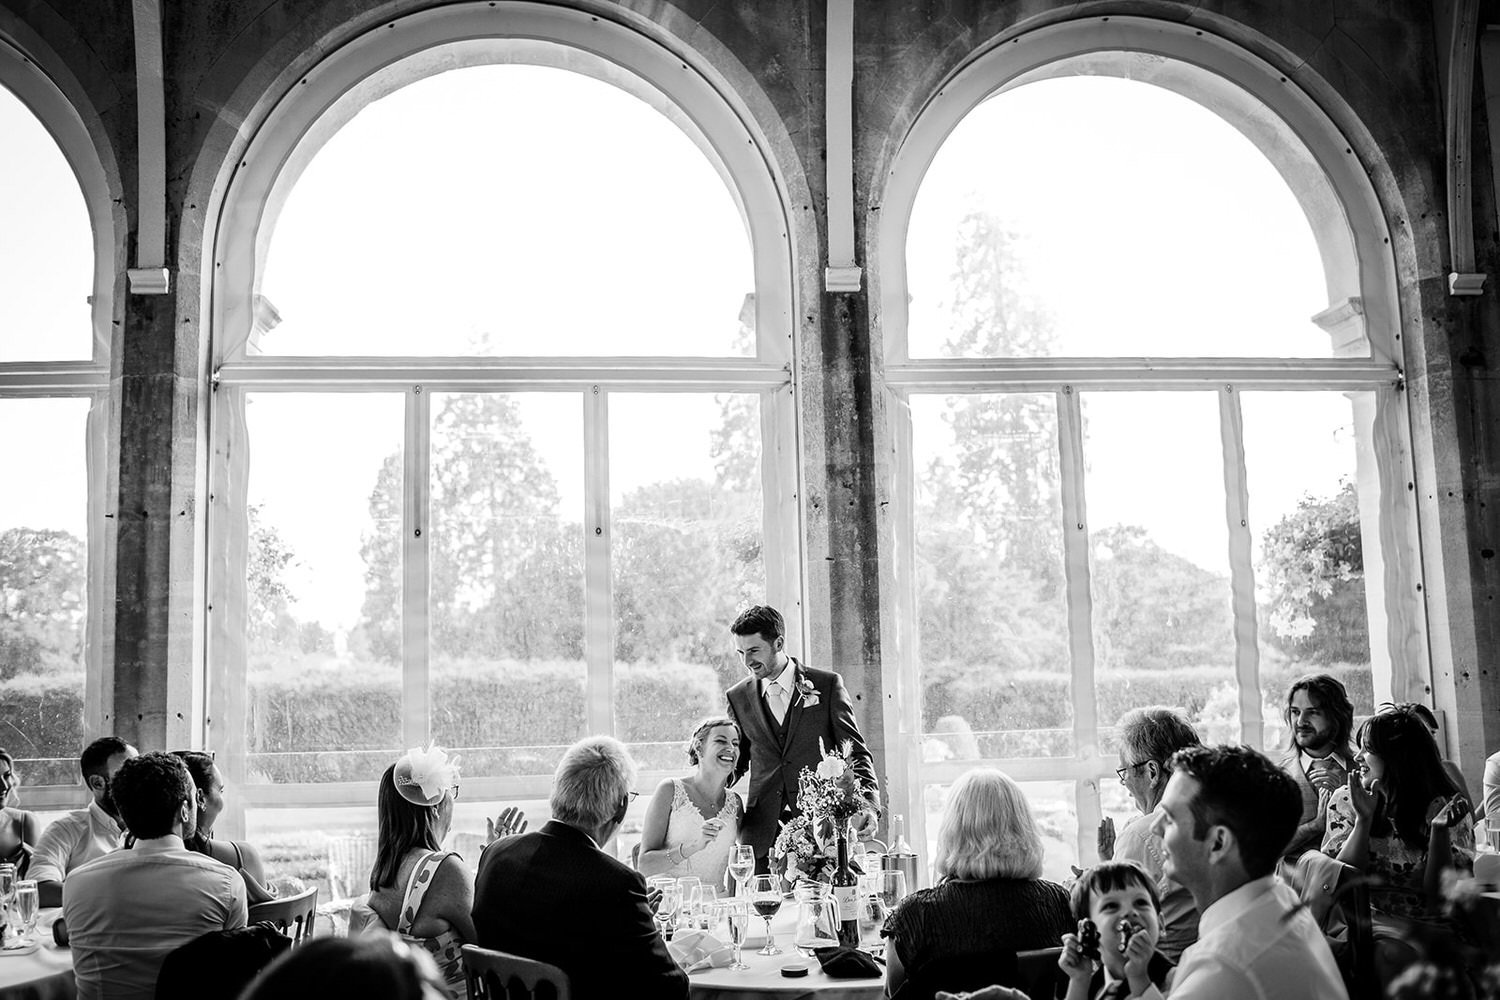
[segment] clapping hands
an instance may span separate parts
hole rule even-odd
[[[1384,805],[1383,783],[1378,779],[1373,782],[1371,789],[1366,790],[1357,771],[1348,774],[1347,783],[1351,804],[1357,819],[1369,824]]]

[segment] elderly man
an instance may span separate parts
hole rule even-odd
[[[479,945],[555,965],[568,975],[573,1000],[636,996],[669,999],[687,997],[687,978],[670,958],[654,922],[643,876],[600,849],[621,825],[634,794],[635,765],[622,743],[603,736],[587,738],[567,749],[555,773],[551,798],[552,820],[535,832],[493,842],[480,855],[472,913]]]
[[[1198,940],[1184,952],[1168,994],[1174,1000],[1347,1000],[1347,993],[1325,938],[1293,892],[1271,874],[1296,828],[1300,811],[1298,788],[1286,772],[1248,746],[1199,747],[1179,751],[1171,760],[1172,772],[1153,819],[1153,831],[1163,844],[1166,874],[1190,890],[1200,913]],[[1158,999],[1162,994],[1153,985],[1142,996]],[[1140,937],[1129,947],[1150,948]]]
[[[63,878],[75,868],[118,849],[122,845],[125,833],[112,793],[112,779],[125,760],[138,756],[136,749],[118,737],[106,736],[92,742],[83,752],[79,760],[82,776],[92,795],[92,800],[86,809],[70,812],[48,826],[35,846],[28,876],[38,882],[39,904],[44,907],[61,906]]]
[[[1171,774],[1167,763],[1177,751],[1202,744],[1187,718],[1170,708],[1155,706],[1128,711],[1118,722],[1121,767],[1116,772],[1142,814],[1129,821],[1116,840],[1112,820],[1102,822],[1099,838],[1101,861],[1112,857],[1137,862],[1157,884],[1161,899],[1161,932],[1157,948],[1175,963],[1184,949],[1198,938],[1198,911],[1188,888],[1166,875],[1161,840],[1152,830],[1152,818]]]
[[[115,851],[71,871],[64,882],[63,903],[80,1000],[153,1000],[161,964],[170,952],[208,932],[244,927],[247,921],[246,884],[234,868],[184,848],[184,839],[194,833],[197,811],[196,790],[183,760],[169,753],[151,753],[122,762],[112,780],[113,797],[125,826],[137,838],[131,850]]]
[[[1288,692],[1285,719],[1289,729],[1290,746],[1280,763],[1297,785],[1303,803],[1297,831],[1286,847],[1284,857],[1294,862],[1304,851],[1318,848],[1325,833],[1328,802],[1333,792],[1345,784],[1354,759],[1351,742],[1354,710],[1343,683],[1328,674],[1309,674],[1296,679]]]

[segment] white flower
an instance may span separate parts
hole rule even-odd
[[[836,780],[842,777],[846,770],[846,765],[843,759],[839,757],[825,757],[818,765],[816,772],[819,778],[830,780]]]

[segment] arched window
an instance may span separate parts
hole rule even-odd
[[[0,162],[0,460],[8,485],[0,499],[0,712],[6,733],[0,744],[13,755],[23,784],[35,786],[22,795],[27,808],[45,811],[69,807],[77,801],[77,755],[86,735],[100,728],[105,700],[103,608],[107,591],[103,540],[113,243],[109,196],[102,167],[80,116],[36,61],[0,39],[0,134],[6,137]]]
[[[497,800],[544,801],[560,751],[586,733],[613,733],[633,746],[648,790],[655,771],[682,766],[681,745],[696,719],[721,709],[724,686],[740,675],[726,631],[737,609],[764,596],[794,608],[799,588],[794,474],[789,255],[778,194],[744,126],[710,85],[657,45],[616,24],[563,9],[516,7],[495,38],[496,20],[468,8],[414,15],[340,50],[268,118],[231,189],[216,261],[221,269],[213,344],[216,383],[210,587],[211,741],[250,813],[239,818],[259,839],[296,841],[292,826],[328,834],[371,827],[375,780],[404,748],[433,739],[465,756],[458,830],[481,831]],[[350,810],[311,818],[285,807],[311,801]]]
[[[1091,860],[1099,816],[1125,821],[1135,810],[1117,777],[1116,720],[1129,708],[1162,703],[1185,711],[1208,741],[1247,741],[1277,755],[1288,745],[1280,714],[1290,680],[1314,669],[1340,676],[1362,715],[1426,672],[1421,610],[1412,588],[1390,587],[1414,552],[1389,259],[1372,193],[1329,122],[1252,56],[1188,29],[1128,18],[1065,25],[1022,36],[958,72],[915,126],[896,162],[885,203],[880,280],[897,455],[895,493],[905,500],[895,559],[906,618],[899,661],[906,704],[890,743],[921,777],[909,805],[930,838],[947,783],[973,765],[999,766],[1024,783],[1048,835],[1050,875]]]

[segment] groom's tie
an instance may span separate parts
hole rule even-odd
[[[788,705],[788,701],[784,690],[779,683],[773,682],[766,685],[765,695],[770,709],[778,724],[784,723]]]

